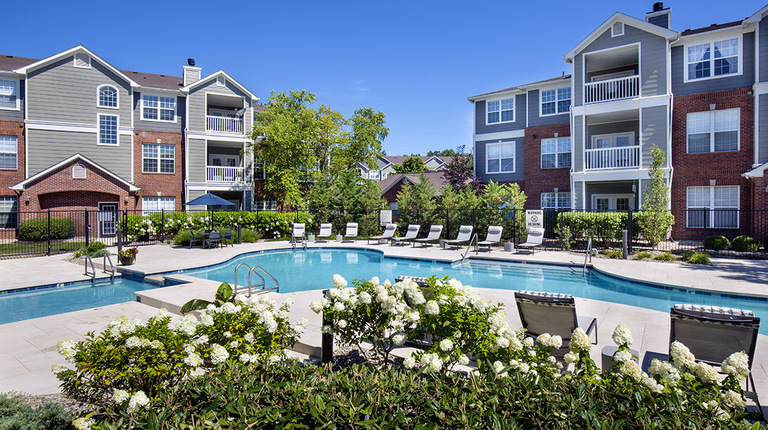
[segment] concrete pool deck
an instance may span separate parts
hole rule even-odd
[[[67,339],[82,340],[86,332],[103,330],[111,319],[120,315],[146,320],[164,306],[172,311],[191,298],[211,298],[219,282],[195,279],[193,283],[139,292],[142,303],[131,302],[0,325],[0,344],[5,346],[0,355],[0,392],[17,391],[38,394],[58,393],[58,382],[50,371],[51,364],[64,362],[55,349],[57,341]],[[694,266],[685,264],[593,258],[592,265],[595,269],[617,276],[668,285],[768,297],[768,260],[712,259],[712,266]],[[635,340],[633,348],[639,350],[641,361],[647,352],[665,353],[668,347],[669,327],[669,313],[595,300],[577,298],[578,314],[598,317],[599,344],[592,351],[593,358],[599,365],[603,346],[612,345],[611,334],[618,323],[623,322],[630,328]],[[219,263],[243,253],[263,250],[285,248],[287,242],[264,242],[207,250],[157,245],[140,247],[136,263],[127,269],[150,274],[174,271]],[[83,275],[83,266],[68,261],[69,255],[0,261],[0,271],[3,281],[0,290],[89,279]],[[308,303],[319,299],[319,291],[314,291],[273,295],[278,302],[289,296],[297,301],[292,310],[292,319],[308,318],[309,323],[298,350],[306,354],[319,354],[321,318],[309,310]],[[465,249],[442,250],[437,246],[426,248],[413,248],[409,246],[366,245],[364,241],[342,243],[334,242],[310,244],[311,247],[338,247],[379,249],[386,255],[448,261],[458,260]],[[583,266],[584,254],[540,250],[534,254],[516,254],[495,249],[489,252],[471,253],[471,258],[490,258],[508,261],[537,262]],[[752,370],[759,395],[768,396],[768,336],[760,334]],[[483,298],[503,303],[512,328],[521,327],[511,290],[484,289],[475,284]]]

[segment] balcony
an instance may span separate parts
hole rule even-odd
[[[206,131],[210,131],[226,133],[243,134],[244,127],[242,118],[236,118],[206,115]]]
[[[244,173],[244,168],[242,167],[206,166],[206,182],[227,183],[243,183],[245,178]]]
[[[612,101],[638,97],[640,93],[640,82],[639,75],[629,76],[587,83],[585,85],[584,92],[585,104]]]
[[[593,149],[589,149],[585,150],[585,154],[586,170],[626,169],[631,168],[639,168],[640,164],[640,145],[635,146],[617,147]]]

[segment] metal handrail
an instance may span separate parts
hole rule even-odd
[[[92,259],[89,255],[84,256],[86,257],[84,263],[85,266],[84,275],[89,275],[88,268],[88,264],[90,261],[91,271],[93,273],[90,273],[91,278],[92,282],[95,282],[96,274]]]
[[[303,245],[303,249],[306,250],[307,246],[307,242],[304,232],[301,236],[302,243]],[[296,241],[297,237],[293,235],[292,234],[291,240],[292,250],[295,250],[296,246]]]
[[[587,250],[585,257],[585,261],[583,267],[583,275],[587,274],[586,273],[587,260],[591,261],[592,250],[591,249],[592,238],[591,237],[588,239]]]
[[[103,260],[103,271],[104,273],[109,273],[110,275],[110,280],[114,281],[115,273],[115,268],[111,260],[111,258],[109,254],[105,254]],[[107,269],[107,264],[106,266],[107,260],[109,263],[110,270],[111,271],[107,272],[106,267]]]
[[[249,269],[247,290],[248,288],[248,297],[252,296],[252,289],[255,287],[261,287],[262,292],[274,290],[279,293],[279,284],[278,280],[263,268],[260,266],[254,266],[252,267],[246,263],[240,263],[235,267],[234,280],[234,284],[233,291],[235,295],[237,295],[238,289],[237,276],[237,272],[240,266],[244,266]],[[265,288],[265,279],[255,270],[259,270],[265,274],[275,282],[275,287]],[[261,283],[257,284],[252,284],[252,274],[256,274],[261,279]]]
[[[477,242],[479,239],[477,233],[474,233],[469,242],[468,245],[467,249],[463,255],[462,253],[462,260],[461,258],[462,263],[463,263],[471,251],[472,242],[474,241],[475,243],[476,248],[477,246]]]

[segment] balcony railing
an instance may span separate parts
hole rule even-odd
[[[639,168],[640,162],[640,146],[629,146],[627,147],[619,147],[595,149],[585,149],[586,170]]]
[[[243,122],[242,118],[234,118],[206,115],[206,130],[211,131],[243,134]]]
[[[593,103],[617,100],[638,97],[639,95],[640,84],[639,75],[624,77],[601,81],[588,83],[585,84],[585,103]]]
[[[244,167],[207,166],[206,179],[209,182],[232,183],[239,183],[244,182]]]

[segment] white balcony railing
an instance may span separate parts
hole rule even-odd
[[[595,82],[586,83],[584,93],[585,103],[594,103],[638,97],[639,95],[640,84],[639,75],[624,77]]]
[[[206,130],[211,131],[243,134],[243,122],[242,118],[235,118],[206,115]]]
[[[206,170],[206,180],[209,182],[232,183],[239,183],[244,182],[244,167],[207,166]]]
[[[589,149],[585,150],[586,170],[639,168],[640,162],[640,146],[629,146],[627,147],[619,147],[595,149]]]

